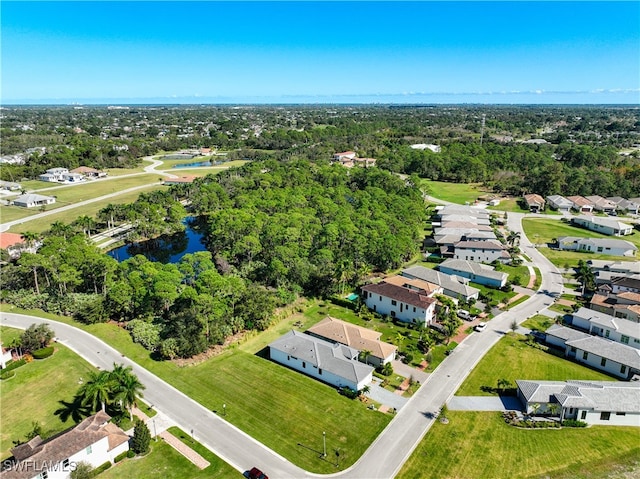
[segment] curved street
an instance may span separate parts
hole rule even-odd
[[[439,408],[450,399],[472,369],[497,341],[509,330],[513,321],[521,322],[551,305],[556,297],[562,293],[562,278],[558,270],[541,254],[536,250],[524,234],[521,224],[524,214],[508,213],[508,228],[521,234],[521,248],[539,268],[542,276],[542,285],[533,297],[492,319],[484,332],[471,334],[436,369],[355,464],[348,469],[327,477],[370,478],[386,479],[394,477],[434,422]],[[2,312],[0,316],[2,325],[24,329],[33,323],[51,323],[59,340],[98,368],[110,369],[114,362],[130,365],[146,387],[144,398],[186,431],[193,431],[195,438],[238,470],[243,472],[257,465],[273,478],[288,478],[319,477],[320,475],[306,472],[267,448],[148,371],[134,363],[94,336],[68,325],[36,317]]]

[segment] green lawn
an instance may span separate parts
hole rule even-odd
[[[522,327],[527,328],[533,330],[542,331],[546,331],[549,327],[555,323],[555,320],[544,315],[537,314],[528,319],[521,324]]]
[[[222,403],[226,404],[227,420],[251,436],[303,468],[320,473],[335,472],[335,467],[318,459],[317,455],[297,443],[318,448],[317,431],[327,431],[327,448],[341,448],[341,467],[347,468],[357,460],[390,421],[390,415],[368,410],[362,402],[350,400],[338,394],[334,388],[255,355],[247,353],[239,347],[232,347],[223,354],[195,365],[182,367],[172,362],[158,362],[151,359],[148,351],[131,341],[129,333],[123,329],[111,324],[82,325],[70,319],[35,311],[23,311],[13,307],[13,312],[42,316],[68,323],[87,331],[103,340],[209,409],[220,410]],[[254,340],[240,347],[254,350],[260,347],[260,341]],[[2,310],[11,310],[10,306],[3,305]]]
[[[469,286],[471,286],[481,291],[481,294],[488,295],[491,297],[490,305],[495,306],[500,303],[506,303],[513,297],[518,293],[514,292],[505,292],[499,289],[490,288],[484,285],[481,285],[473,282],[469,282]]]
[[[473,203],[478,197],[487,193],[489,191],[482,187],[480,183],[472,184],[455,183],[427,180],[423,180],[423,185],[428,188],[428,195],[443,200],[461,204],[465,204],[465,202]]]
[[[530,277],[529,271],[528,267],[524,265],[516,266],[512,266],[500,264],[496,266],[495,270],[509,274],[508,282],[509,281],[520,286],[526,287],[529,281]],[[519,282],[514,281],[519,277]]]
[[[15,369],[16,376],[10,379],[1,381],[0,398],[2,406],[0,410],[0,458],[4,459],[11,456],[10,450],[14,440],[25,440],[25,436],[33,429],[33,422],[37,421],[48,435],[74,426],[70,419],[65,424],[54,413],[61,405],[60,400],[71,401],[79,386],[78,379],[86,377],[94,368],[67,348],[59,344],[55,344],[56,351],[53,356],[43,360],[37,360]],[[0,327],[3,343],[8,344],[12,337],[19,336],[21,331],[5,327]]]
[[[562,251],[544,247],[539,247],[538,251],[550,260],[556,267],[563,268],[567,266],[570,268],[576,268],[580,260],[586,261],[591,260],[624,261],[634,261],[633,259],[628,257],[607,255],[602,254],[586,253],[570,251]]]
[[[571,306],[564,305],[557,303],[552,304],[548,309],[557,313],[560,315],[564,314],[568,314],[573,312],[573,310]]]
[[[466,412],[452,411],[448,413],[450,421],[447,425],[436,422],[405,464],[397,477],[401,479],[478,478],[578,478],[607,478],[619,462],[637,464],[640,447],[638,429],[633,427],[595,426],[587,429],[535,430],[520,429],[507,425],[497,412]]]
[[[494,393],[486,388],[496,388],[498,379],[508,379],[515,388],[515,379],[560,380],[576,379],[595,380],[614,380],[610,376],[535,348],[526,344],[524,336],[512,333],[508,333],[487,353],[469,375],[455,395],[464,396],[492,395]]]
[[[523,228],[527,237],[534,243],[550,243],[555,239],[562,236],[572,236],[594,238],[620,239],[630,241],[640,248],[640,233],[635,229],[633,234],[622,237],[607,236],[584,228],[576,227],[558,220],[554,220],[535,218],[524,218],[522,222]],[[589,253],[576,253],[581,255],[587,259],[597,256]],[[619,259],[621,258],[609,255],[605,255],[606,257]]]
[[[146,479],[153,478],[174,479],[195,479],[220,477],[227,478],[243,478],[241,474],[215,455],[198,443],[188,444],[204,457],[211,464],[202,471],[162,439],[157,442],[151,441],[151,452],[144,457],[131,459],[124,459],[97,477],[101,479],[120,479],[124,477],[131,479]],[[175,431],[178,428],[170,428]]]

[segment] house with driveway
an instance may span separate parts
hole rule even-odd
[[[617,211],[625,211],[631,214],[640,214],[640,201],[627,200],[627,199],[620,197],[609,197],[606,199],[616,204]]]
[[[87,462],[94,468],[98,467],[107,462],[113,463],[116,457],[129,449],[129,436],[116,425],[110,422],[110,416],[101,411],[83,420],[72,428],[63,433],[55,435],[45,440],[37,436],[29,441],[12,449],[13,456],[15,461],[8,466],[3,464],[4,469],[0,476],[4,479],[67,479],[70,473],[79,462]]]
[[[29,208],[45,206],[51,204],[55,203],[56,199],[53,197],[41,195],[33,193],[29,193],[16,197],[12,202],[13,205],[23,207]]]
[[[397,347],[391,344],[381,341],[380,338],[382,333],[366,328],[362,327],[328,316],[321,321],[308,329],[306,333],[333,343],[339,343],[353,348],[362,353],[363,351],[367,353],[367,358],[362,358],[366,363],[377,367],[388,363],[394,360],[396,356]]]
[[[595,216],[582,215],[577,217],[572,218],[571,221],[574,224],[596,232],[611,236],[621,236],[633,234],[633,226],[619,221],[615,219]]]
[[[530,212],[534,213],[538,213],[544,210],[545,206],[545,201],[543,197],[537,194],[525,194],[524,197],[524,201],[526,205]]]
[[[44,174],[39,175],[39,180],[47,182],[60,182],[64,181],[63,179],[63,175],[68,174],[69,170],[66,168],[53,168],[47,169]]]
[[[558,415],[561,420],[571,419],[583,421],[590,425],[629,426],[640,427],[640,382],[582,381],[577,380],[553,381],[516,380],[517,394],[527,413]]]
[[[381,283],[366,285],[362,287],[362,298],[369,309],[380,314],[405,322],[426,326],[434,322],[437,300],[434,295],[443,294],[443,288],[435,284],[417,279],[412,279],[400,276],[393,276],[384,279]]]
[[[374,368],[359,361],[358,360],[359,351],[355,349],[340,343],[334,343],[306,334],[293,330],[269,344],[270,358],[274,361],[319,380],[339,388],[346,387],[357,391],[361,389],[372,381],[372,373]]]
[[[573,206],[573,202],[566,198],[560,195],[551,195],[546,197],[547,203],[551,209],[562,212],[569,212]]]
[[[566,198],[572,202],[572,208],[577,211],[583,213],[590,213],[593,211],[594,207],[593,203],[586,198],[582,196],[577,195],[575,196],[570,196]]]
[[[599,211],[607,214],[611,214],[615,213],[617,207],[616,203],[613,202],[605,198],[598,195],[592,195],[585,198],[592,202],[596,211]]]
[[[557,245],[558,249],[563,250],[594,253],[618,256],[627,256],[632,257],[636,255],[637,247],[629,241],[604,238],[589,238],[570,236],[557,237]]]
[[[466,260],[456,259],[447,259],[438,266],[439,271],[446,274],[459,276],[467,279],[473,282],[483,285],[498,288],[505,286],[509,274],[497,271],[491,266]]]

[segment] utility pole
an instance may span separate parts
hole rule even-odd
[[[327,458],[326,457],[327,455],[326,452],[326,432],[323,431],[323,457]]]

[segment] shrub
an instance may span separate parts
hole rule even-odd
[[[49,357],[53,354],[54,350],[53,346],[47,346],[49,347],[42,348],[32,352],[32,355],[34,359],[44,359]]]
[[[136,452],[131,449],[130,449],[126,452],[126,456],[129,458],[132,458],[136,456]]]
[[[10,371],[2,370],[4,371],[0,372],[0,380],[7,380],[12,378],[15,377],[16,373],[15,371],[9,370]]]
[[[144,422],[137,418],[135,420],[134,433],[132,441],[131,446],[135,453],[140,454],[144,454],[148,452],[151,438],[150,432],[148,428]]]
[[[2,371],[3,372],[7,372],[17,368],[26,364],[26,360],[24,359],[19,359],[21,360],[13,361],[9,362],[6,366]]]
[[[124,458],[128,457],[129,452],[134,452],[130,450],[127,450],[118,455],[114,458],[114,462],[117,463],[124,459]],[[135,456],[135,453],[134,454]]]
[[[587,426],[587,423],[582,421],[570,419],[562,421],[562,426],[565,427],[572,427],[583,428]]]
[[[358,397],[358,391],[352,389],[347,387],[343,387],[339,389],[340,394],[344,395],[350,399],[354,399]]]
[[[92,476],[94,477],[110,468],[111,467],[111,463],[110,462],[106,462],[104,463],[95,469],[93,471]]]

